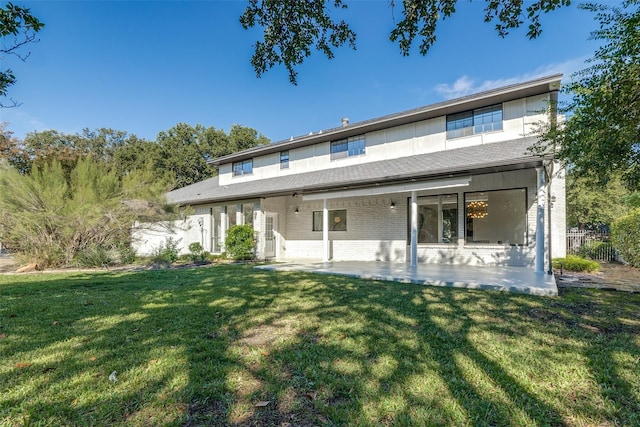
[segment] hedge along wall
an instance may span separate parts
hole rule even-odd
[[[640,208],[634,210],[629,214],[619,218],[612,223],[611,228],[611,239],[614,245],[622,255],[623,258],[626,262],[635,267],[640,267]]]

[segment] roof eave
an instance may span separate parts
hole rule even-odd
[[[437,179],[445,177],[457,177],[471,174],[475,175],[526,169],[542,165],[543,158],[539,156],[527,156],[504,161],[490,162],[465,168],[455,169],[446,168],[432,171],[428,174],[422,175],[399,175],[383,177],[371,180],[338,182],[327,185],[317,185],[294,187],[271,192],[264,192],[246,193],[237,198],[227,196],[211,197],[201,199],[181,200],[173,202],[182,205],[189,205],[210,203],[229,202],[240,200],[290,195],[294,193],[307,194],[343,189],[363,188],[378,185],[396,184],[406,182]]]

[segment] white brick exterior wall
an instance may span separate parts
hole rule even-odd
[[[456,193],[458,197],[458,232],[459,240],[457,244],[418,244],[418,262],[478,265],[504,265],[533,266],[535,259],[535,234],[537,205],[536,174],[534,169],[523,170],[474,176],[469,186],[462,189],[428,191],[420,192],[419,196]],[[329,210],[347,209],[347,232],[329,232],[331,258],[338,260],[355,260],[405,262],[409,259],[408,251],[407,230],[408,192],[382,196],[329,200]],[[466,244],[464,240],[464,192],[497,190],[507,188],[527,188],[527,244],[523,246],[476,244]],[[281,259],[322,259],[322,231],[312,231],[312,211],[322,211],[322,202],[302,202],[294,200],[288,201],[286,213],[287,225],[283,238],[287,241]],[[561,192],[555,199],[554,212],[555,219],[562,219],[564,198]],[[557,231],[555,254],[563,240],[563,220],[557,224],[551,223]],[[561,189],[559,179],[554,185],[555,190]],[[396,204],[395,209],[389,208],[392,201]],[[300,213],[295,214],[296,207]]]
[[[520,170],[472,176],[470,186],[418,192],[418,196],[458,194],[458,242],[449,244],[418,244],[418,261],[428,263],[479,265],[505,265],[533,267],[535,263],[537,197],[535,169]],[[410,192],[375,196],[334,199],[328,201],[328,210],[346,209],[347,215],[347,231],[329,231],[330,259],[339,260],[407,262],[409,258],[408,215]],[[265,259],[264,244],[265,219],[267,215],[273,216],[276,239],[275,259],[282,260],[308,259],[313,260],[322,260],[323,243],[321,231],[312,231],[313,211],[322,211],[323,201],[303,201],[301,197],[284,196],[257,200],[253,218],[257,237],[257,258]],[[467,244],[465,240],[464,193],[517,188],[526,188],[527,236],[526,245],[514,246],[499,244]],[[565,216],[564,177],[561,173],[553,178],[552,185],[552,248],[554,257],[565,255]],[[205,249],[210,251],[210,218],[208,214],[195,214],[178,223],[179,229],[172,237],[181,240],[181,248],[184,253],[192,241],[205,240]],[[149,253],[167,238],[166,232],[158,231],[144,236],[137,246],[139,253]],[[196,206],[196,212],[208,212],[213,205]],[[202,219],[205,225],[201,231],[197,219]],[[545,235],[548,221],[545,217]]]

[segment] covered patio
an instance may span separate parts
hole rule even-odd
[[[261,265],[254,268],[275,271],[298,271],[322,274],[340,275],[363,279],[391,281],[436,286],[502,291],[542,296],[558,296],[558,291],[554,275],[536,273],[533,269],[525,267],[448,265],[419,263],[414,268],[407,263],[397,263],[354,261],[334,261],[328,262],[304,260],[282,263]]]

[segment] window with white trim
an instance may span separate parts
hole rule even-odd
[[[253,164],[252,159],[242,161],[234,162],[232,165],[232,176],[238,176],[252,174]]]
[[[448,139],[501,130],[503,129],[503,113],[501,104],[497,104],[490,106],[476,109],[454,114],[447,115],[446,120],[446,130]]]
[[[364,155],[366,150],[366,141],[364,135],[359,135],[357,136],[351,137],[331,142],[331,146],[330,150],[331,156],[331,160],[335,160],[353,156]]]
[[[288,169],[289,167],[289,151],[287,150],[285,151],[281,151],[280,154],[280,169]]]

